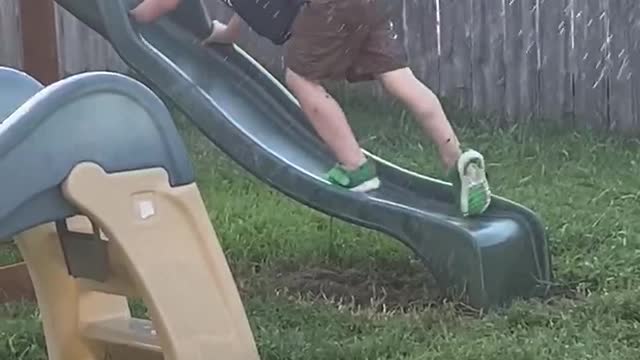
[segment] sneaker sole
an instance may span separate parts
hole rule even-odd
[[[379,188],[380,186],[380,181],[378,177],[371,179],[355,187],[349,189],[350,191],[359,192],[366,192],[374,190]]]
[[[461,188],[460,191],[460,209],[464,216],[474,215],[478,215],[482,213],[489,207],[491,200],[491,193],[484,169],[484,160],[481,154],[475,151],[471,150],[463,154],[457,164],[460,177]],[[483,192],[486,200],[479,210],[470,211],[470,204],[469,193],[475,189]],[[482,165],[479,166],[474,162],[478,162]]]

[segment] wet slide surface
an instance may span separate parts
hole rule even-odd
[[[550,281],[551,275],[550,262],[543,225],[538,217],[528,209],[505,199],[494,197],[493,204],[485,215],[474,218],[462,218],[454,207],[448,184],[404,170],[386,161],[377,158],[382,184],[381,189],[365,194],[349,192],[329,185],[322,175],[336,162],[327,149],[312,131],[294,99],[284,87],[249,56],[236,46],[214,46],[206,48],[199,45],[200,39],[209,34],[209,20],[198,1],[186,1],[176,14],[148,25],[133,24],[125,12],[134,5],[129,1],[115,0],[55,0],[63,7],[106,38],[130,67],[156,92],[179,108],[214,144],[250,173],[284,194],[312,208],[355,224],[386,233],[406,244],[424,261],[443,286],[466,287],[470,303],[480,306],[500,303],[516,296],[528,297],[541,292],[537,280]]]

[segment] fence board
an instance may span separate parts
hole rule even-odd
[[[448,97],[455,106],[503,115],[512,121],[537,115],[557,121],[576,120],[574,125],[616,129],[621,131],[640,130],[640,1],[629,0],[385,0],[391,11],[396,30],[404,42],[413,72],[442,97]],[[61,74],[66,75],[89,70],[106,70],[125,71],[127,67],[109,45],[102,38],[58,6],[56,12]],[[18,0],[0,0],[0,64],[21,67],[22,57]],[[242,38],[239,44],[279,78],[284,68],[283,50],[249,31]],[[218,0],[206,0],[212,17],[227,20],[231,11]],[[380,87],[373,82],[349,87],[376,95],[381,95]]]
[[[580,123],[586,124],[593,128],[606,128],[608,124],[607,98],[606,94],[607,86],[607,76],[608,66],[606,62],[608,47],[604,45],[607,39],[606,20],[608,15],[605,10],[608,0],[574,0],[575,48],[574,54],[575,70],[574,76],[576,120]]]
[[[471,41],[472,47],[471,54],[472,60],[471,64],[473,100],[472,109],[494,115],[502,120],[504,113],[503,108],[505,92],[505,86],[504,79],[505,67],[503,55],[504,45],[504,31],[503,0],[474,0],[472,6],[472,20]]]
[[[508,119],[515,120],[519,118],[526,119],[536,115],[538,100],[538,45],[536,39],[536,13],[537,9],[535,0],[506,0],[505,5],[505,61],[507,65],[505,69],[506,90],[505,97],[505,111]]]
[[[539,77],[540,84],[539,97],[539,108],[544,117],[559,122],[570,117],[573,111],[573,101],[571,83],[571,70],[569,66],[569,54],[571,43],[571,15],[569,7],[569,0],[539,0],[539,25],[540,53],[541,57]]]
[[[0,65],[3,65],[18,68],[22,67],[22,52],[19,10],[19,0],[2,0],[0,3]]]
[[[636,124],[634,116],[634,110],[631,55],[633,51],[631,34],[632,30],[633,18],[633,9],[637,0],[617,0],[610,3],[609,11],[611,22],[611,69],[609,81],[609,103],[610,109],[611,127],[623,130],[631,130]]]
[[[63,76],[87,71],[104,70],[123,72],[128,68],[108,42],[104,40],[101,36],[78,20],[64,9],[56,5],[56,19],[58,35],[58,49],[60,60],[60,71]]]
[[[636,131],[640,130],[640,7],[638,2],[634,1],[636,6],[631,10],[629,18],[630,20],[630,37],[631,41],[630,46],[630,62],[632,77],[631,75],[632,89],[631,97],[633,100],[633,116],[635,120],[636,127],[635,128]]]
[[[440,0],[441,33],[440,76],[440,95],[449,97],[455,106],[462,108],[470,108],[473,103],[471,64],[471,42],[472,0]]]
[[[403,27],[405,46],[408,52],[410,62],[410,66],[419,78],[434,92],[439,92],[439,62],[437,28],[437,9],[435,0],[407,0],[404,12]]]

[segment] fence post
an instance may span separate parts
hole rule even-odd
[[[19,12],[22,36],[23,70],[44,84],[49,85],[59,79],[59,74],[57,44],[57,35],[55,19],[55,10],[53,0],[19,0]],[[23,301],[35,301],[35,295],[28,270],[23,262],[0,268],[0,303]]]
[[[53,0],[19,0],[21,24],[23,56],[23,66],[24,70],[41,82],[46,85],[53,83],[59,79],[59,74],[55,12],[54,4]]]

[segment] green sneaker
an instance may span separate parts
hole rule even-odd
[[[478,215],[482,214],[489,206],[491,201],[491,193],[485,170],[484,158],[481,154],[473,150],[468,150],[461,155],[456,164],[449,173],[449,177],[454,186],[456,202],[463,216]]]
[[[352,171],[347,170],[340,165],[337,165],[330,170],[327,175],[327,178],[331,183],[356,192],[365,192],[377,189],[380,185],[380,181],[377,174],[374,162],[368,159],[365,163],[357,169]]]

